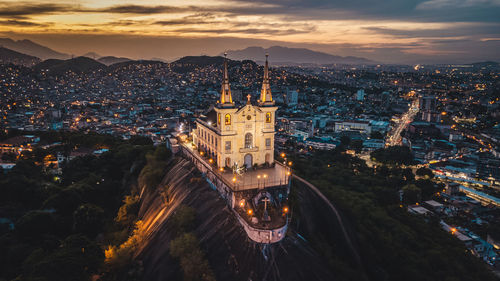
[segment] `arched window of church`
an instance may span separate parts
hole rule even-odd
[[[218,113],[217,124],[220,125],[221,121],[221,115],[222,114]]]
[[[245,148],[252,148],[253,146],[253,137],[251,133],[247,133],[245,136]]]
[[[266,115],[266,123],[271,123],[272,116],[270,112],[267,112]]]
[[[226,114],[225,117],[225,125],[230,125],[231,123],[231,116],[230,114]]]

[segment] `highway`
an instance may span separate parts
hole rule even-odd
[[[387,144],[385,145],[389,146],[393,146],[400,145],[401,141],[401,132],[408,127],[408,126],[413,120],[416,114],[418,113],[419,109],[419,103],[418,99],[415,99],[412,103],[409,109],[400,119],[400,120],[395,128],[390,132]]]

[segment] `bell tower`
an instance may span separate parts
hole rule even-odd
[[[233,104],[232,98],[228,75],[227,62],[227,53],[225,53],[224,56],[224,60],[223,79],[221,89],[221,96],[218,104],[220,108],[221,107],[225,108],[230,107],[234,107],[234,102]]]
[[[259,101],[259,105],[262,106],[273,106],[275,102],[273,101],[270,86],[269,80],[268,59],[268,55],[266,52],[266,58],[264,70],[263,80],[260,98]]]

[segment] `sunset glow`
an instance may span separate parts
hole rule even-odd
[[[444,54],[451,60],[466,54],[486,59],[499,58],[495,50],[499,48],[500,26],[498,15],[500,11],[500,2],[496,0],[478,1],[465,0],[389,1],[374,4],[371,0],[343,1],[301,1],[297,0],[268,2],[248,1],[143,1],[139,2],[123,1],[0,1],[0,32],[4,37],[33,39],[62,51],[77,53],[92,49],[107,53],[106,47],[95,38],[102,36],[116,36],[126,41],[127,38],[140,36],[152,39],[220,39],[220,43],[209,42],[203,47],[191,45],[188,49],[198,53],[218,54],[222,51],[220,46],[232,41],[231,49],[255,45],[264,46],[283,44],[343,55],[359,55],[376,60],[420,58],[431,60]],[[85,45],[60,42],[77,35],[90,36]],[[182,55],[173,48],[171,55],[153,53],[166,59]],[[130,50],[122,54],[135,57],[141,56],[136,50]]]

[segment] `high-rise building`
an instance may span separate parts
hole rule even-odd
[[[298,92],[295,88],[294,90],[287,89],[286,94],[286,101],[287,105],[292,106],[293,106],[298,104]]]
[[[432,95],[423,95],[419,97],[419,104],[420,110],[421,112],[428,111],[435,111],[436,107],[436,97]]]
[[[365,94],[364,89],[361,89],[357,91],[356,98],[357,101],[363,101],[364,99]]]
[[[433,95],[423,95],[419,97],[419,105],[421,117],[421,120],[428,122],[434,123],[438,123],[441,119],[441,115],[436,111],[437,105],[437,98]]]

